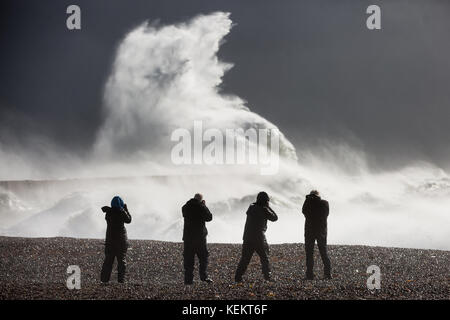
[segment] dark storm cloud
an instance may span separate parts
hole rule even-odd
[[[117,44],[128,31],[145,20],[159,20],[161,24],[179,22],[198,14],[220,10],[231,12],[231,18],[236,24],[219,53],[221,59],[234,63],[235,67],[225,76],[222,90],[246,99],[250,108],[276,124],[297,147],[301,159],[302,150],[322,147],[324,143],[345,142],[363,150],[374,168],[393,168],[418,160],[430,161],[445,167],[450,157],[450,139],[448,121],[450,114],[450,44],[447,39],[450,32],[450,4],[446,1],[282,1],[159,1],[98,1],[18,1],[2,2],[1,18],[0,89],[1,142],[17,143],[31,133],[47,136],[56,143],[81,152],[88,149],[102,120],[102,94]],[[365,10],[369,4],[379,4],[382,9],[382,31],[369,31],[365,26]],[[82,31],[68,31],[65,26],[65,8],[71,4],[78,4],[82,10]]]

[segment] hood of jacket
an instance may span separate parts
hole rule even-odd
[[[111,201],[111,207],[114,208],[122,209],[124,206],[124,202],[119,196],[115,196]]]

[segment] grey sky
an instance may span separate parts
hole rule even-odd
[[[129,30],[146,20],[159,20],[162,25],[182,21],[199,14],[220,10],[230,12],[235,25],[218,54],[222,60],[234,63],[234,68],[224,77],[223,92],[235,94],[248,101],[249,107],[277,125],[297,147],[300,157],[302,150],[320,149],[326,140],[330,143],[345,142],[363,150],[367,155],[373,169],[392,169],[417,160],[426,160],[449,169],[450,151],[450,87],[450,1],[334,1],[217,0],[199,1],[146,0],[118,1],[1,1],[0,54],[0,141],[5,148],[27,143],[27,135],[40,132],[60,145],[81,153],[88,149],[102,120],[101,108],[103,87],[118,43]],[[365,26],[365,10],[369,4],[379,4],[382,10],[382,31],[369,31]],[[65,26],[65,8],[71,4],[78,4],[82,10],[82,31],[68,31]]]

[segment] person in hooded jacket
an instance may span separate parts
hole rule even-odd
[[[184,205],[182,207],[182,213],[184,220],[183,238],[184,246],[183,254],[185,274],[184,281],[186,285],[191,285],[193,282],[193,275],[195,259],[195,255],[197,255],[199,262],[199,272],[200,280],[210,283],[213,281],[207,275],[208,258],[209,254],[207,248],[207,243],[206,239],[208,232],[205,223],[212,220],[212,214],[205,204],[203,196],[198,193]]]
[[[247,216],[244,231],[243,240],[242,255],[235,274],[235,282],[241,282],[244,274],[252,257],[254,252],[258,254],[260,258],[262,268],[262,272],[265,280],[271,281],[271,273],[269,261],[269,247],[267,243],[265,233],[267,229],[267,220],[274,221],[278,221],[278,216],[269,206],[269,195],[265,192],[260,192],[257,196],[256,202],[250,205],[246,213]]]
[[[316,240],[324,267],[324,277],[327,279],[331,279],[331,263],[327,253],[327,218],[329,214],[329,205],[327,201],[322,199],[321,198],[317,190],[313,190],[307,195],[302,208],[302,211],[305,217],[305,240],[306,262],[306,279],[310,280],[314,279],[314,274],[313,270],[314,264],[314,248]]]
[[[127,206],[120,197],[116,196],[111,200],[111,207],[106,206],[102,207],[102,211],[105,212],[105,218],[107,225],[105,244],[105,258],[101,272],[101,282],[106,283],[109,281],[114,261],[117,257],[118,282],[123,283],[125,278],[126,264],[125,258],[128,246],[127,232],[124,223],[130,223],[132,218],[128,210]]]

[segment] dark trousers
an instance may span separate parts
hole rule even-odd
[[[327,237],[323,235],[309,234],[305,234],[305,240],[306,262],[306,273],[307,277],[313,277],[314,273],[313,271],[314,263],[314,250],[315,242],[317,239],[317,243],[323,264],[324,264],[324,276],[331,276],[331,263],[327,253]]]
[[[183,254],[184,260],[185,278],[185,282],[193,282],[193,275],[195,260],[195,255],[197,255],[199,262],[199,275],[201,280],[207,279],[207,274],[208,258],[209,254],[207,249],[207,245],[206,238],[201,238],[203,239],[199,239],[184,241],[184,247]]]
[[[127,249],[127,245],[122,245],[118,246],[108,245],[108,243],[105,247],[105,259],[102,267],[101,274],[101,282],[109,282],[111,273],[114,261],[117,257],[117,260],[118,282],[123,282],[125,277],[126,265],[126,261],[125,261]]]
[[[269,253],[269,247],[266,241],[248,242],[244,242],[242,248],[242,255],[237,268],[235,276],[235,279],[240,280],[244,274],[252,257],[254,252],[258,254],[261,262],[262,272],[267,278],[270,274]]]

